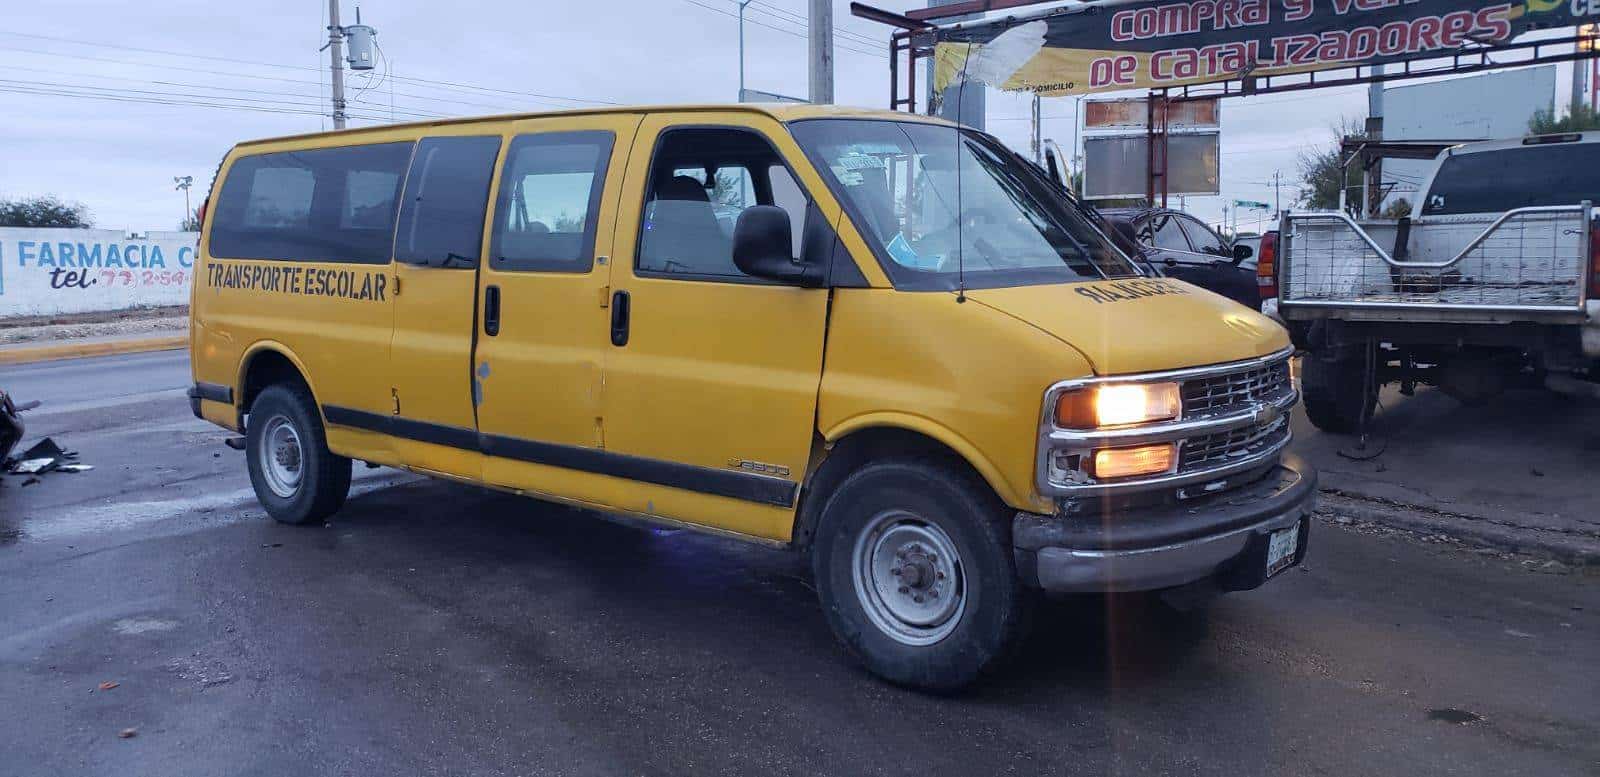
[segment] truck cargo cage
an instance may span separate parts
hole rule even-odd
[[[1341,212],[1286,212],[1282,218],[1279,263],[1280,304],[1285,311],[1297,307],[1364,309],[1377,314],[1383,309],[1570,314],[1582,315],[1590,262],[1589,227],[1592,202],[1571,205],[1517,208],[1500,214],[1449,215],[1360,224]]]

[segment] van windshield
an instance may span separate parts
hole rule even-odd
[[[791,131],[824,176],[874,249],[897,289],[956,289],[962,274],[967,289],[1133,276],[1140,274],[1099,229],[1015,155],[982,133],[929,124],[874,120],[820,119],[791,123]]]
[[[1423,215],[1499,213],[1521,207],[1575,205],[1585,200],[1595,200],[1600,189],[1600,143],[1579,142],[1522,146],[1504,149],[1448,155],[1442,162],[1423,201]]]

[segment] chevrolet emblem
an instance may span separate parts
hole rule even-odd
[[[1256,404],[1252,412],[1252,416],[1256,426],[1269,426],[1278,420],[1281,415],[1281,410],[1275,405],[1266,403]]]

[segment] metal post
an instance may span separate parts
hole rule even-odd
[[[1084,99],[1080,94],[1075,100],[1072,157],[1068,165],[1068,186],[1073,189],[1075,194],[1082,194],[1081,187],[1077,182],[1081,176],[1074,173],[1081,169],[1083,155],[1080,146],[1080,130],[1083,125],[1082,114]]]
[[[1584,103],[1588,92],[1587,77],[1590,66],[1586,61],[1580,59],[1573,62],[1570,103],[1569,111],[1575,118]],[[1575,27],[1575,36],[1578,40],[1577,47],[1579,51],[1583,50],[1587,41],[1584,40],[1587,30],[1585,25],[1579,25]]]
[[[1038,94],[1033,94],[1031,104],[1031,124],[1030,147],[1033,159],[1037,163],[1042,163],[1042,149],[1041,145],[1042,133],[1041,98]]]
[[[752,0],[739,0],[738,19],[738,67],[739,83],[738,102],[745,102],[745,53],[744,30],[744,18],[746,7]]]
[[[809,100],[815,104],[830,104],[834,102],[833,60],[834,56],[832,10],[832,0],[811,0],[809,9],[808,28],[809,56]]]
[[[343,76],[342,31],[339,19],[339,0],[329,0],[329,37],[332,107],[332,118],[335,129],[344,129],[346,125],[346,103],[344,95]]]

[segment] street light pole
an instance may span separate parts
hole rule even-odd
[[[189,191],[192,186],[193,176],[175,176],[173,179],[175,184],[175,188],[183,192],[185,200],[185,208],[183,220],[180,223],[180,228],[188,222],[192,214],[190,203]]]
[[[744,18],[746,7],[752,0],[739,0],[738,19],[738,51],[739,61],[738,66],[739,84],[738,102],[745,102],[745,56],[744,33]]]

